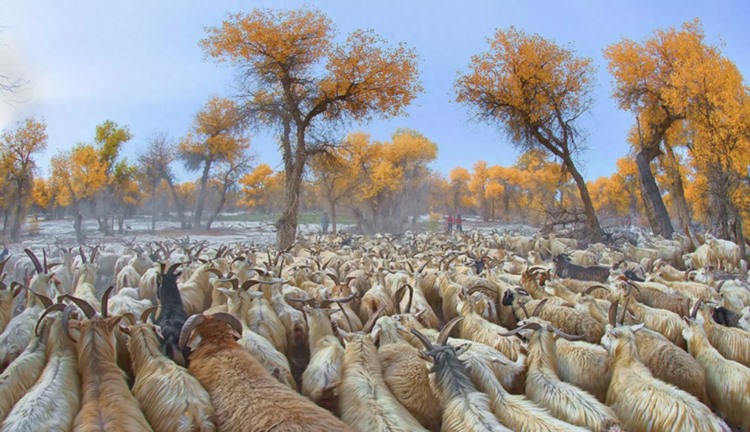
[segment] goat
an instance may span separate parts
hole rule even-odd
[[[45,309],[52,305],[52,301],[44,295],[29,291],[35,295],[26,298],[26,308],[18,315],[13,318],[8,324],[0,336],[0,369],[3,370],[23,352],[33,338],[34,328]]]
[[[600,402],[604,402],[611,378],[611,371],[607,368],[609,357],[605,349],[600,346],[581,341],[570,341],[564,338],[558,338],[555,343],[555,347],[557,358],[557,371],[561,380],[574,385],[594,395]]]
[[[704,299],[700,299],[695,303],[698,307],[694,307],[700,314],[699,320],[701,321],[705,332],[712,346],[717,349],[719,353],[727,359],[735,361],[750,369],[750,333],[739,328],[733,328],[716,325],[708,311],[699,308]]]
[[[611,269],[609,267],[601,266],[584,267],[571,263],[569,256],[561,254],[556,256],[553,260],[556,268],[555,273],[558,277],[594,281],[603,283],[609,278]]]
[[[555,327],[548,324],[543,325],[538,322],[528,322],[522,326],[501,336],[511,336],[528,329],[535,330],[529,341],[529,348],[528,369],[526,383],[526,395],[535,403],[546,408],[556,417],[566,422],[596,431],[620,430],[619,421],[612,409],[597,400],[594,396],[570,384],[560,381],[557,371],[557,359],[554,341],[552,337],[552,333],[562,333]]]
[[[191,347],[189,371],[208,392],[215,410],[217,429],[226,431],[247,432],[276,430],[289,432],[313,430],[328,431],[352,431],[349,427],[327,411],[278,382],[265,371],[255,358],[236,342],[243,330],[241,322],[233,315],[218,313],[210,316],[193,315],[185,323],[180,339],[180,349]]]
[[[648,368],[641,363],[636,349],[634,332],[638,331],[643,325],[608,327],[602,343],[611,355],[613,375],[607,397],[607,402],[623,421],[623,426],[630,430],[670,431],[677,430],[729,431],[728,427],[705,406],[692,395],[671,385],[654,378]]]
[[[338,387],[340,383],[344,352],[344,348],[334,334],[329,316],[330,310],[305,306],[306,315],[308,319],[309,330],[310,360],[302,375],[302,394],[306,396],[319,405],[333,412],[338,412]]]
[[[64,329],[71,327],[79,330],[80,335],[77,341],[71,337],[75,343],[78,359],[78,369],[82,379],[81,411],[75,416],[74,425],[75,430],[90,431],[126,430],[131,431],[152,431],[151,427],[146,420],[138,402],[128,388],[125,374],[117,365],[115,330],[123,316],[108,317],[107,303],[103,302],[101,316],[97,315],[92,306],[78,299],[73,299],[86,316],[85,320],[67,321],[64,316],[62,324]]]
[[[465,366],[458,357],[467,347],[457,349],[447,344],[448,337],[453,328],[464,317],[457,317],[445,324],[434,344],[417,330],[410,331],[421,341],[425,349],[424,355],[432,361],[434,365],[431,372],[435,374],[434,381],[443,410],[442,423],[442,430],[454,432],[467,431],[509,431],[494,416],[490,408],[489,398],[474,387]]]
[[[160,304],[160,310],[154,324],[159,326],[163,335],[162,346],[162,352],[181,366],[186,366],[186,361],[187,353],[181,351],[177,348],[181,330],[187,318],[187,315],[180,295],[177,280],[182,273],[175,273],[180,264],[174,264],[164,271],[164,265],[162,265],[160,279],[157,294]]]
[[[14,406],[0,428],[4,432],[31,432],[61,430],[71,430],[75,416],[79,412],[80,402],[80,380],[76,365],[76,357],[75,348],[67,336],[68,331],[65,325],[68,318],[76,307],[72,305],[55,304],[48,308],[40,318],[40,323],[46,314],[63,309],[62,318],[52,323],[46,349],[47,362],[38,380]]]
[[[574,431],[582,432],[588,430],[564,422],[554,417],[545,409],[534,404],[523,396],[509,394],[501,384],[491,367],[476,354],[467,350],[461,357],[466,365],[472,382],[476,388],[489,396],[491,410],[502,424],[518,432],[541,432]]]
[[[738,245],[730,241],[716,238],[709,234],[705,234],[705,239],[706,243],[712,251],[717,261],[720,268],[728,272],[738,270],[740,265],[740,249]]]
[[[750,410],[750,370],[738,363],[724,358],[711,344],[701,323],[692,316],[682,334],[687,341],[690,354],[699,362],[705,371],[708,395],[717,412],[730,423],[741,427],[746,431],[750,430],[750,418],[747,414]]]
[[[341,383],[339,387],[340,395],[339,404],[342,420],[358,431],[419,431],[426,432],[417,419],[398,402],[388,388],[384,380],[381,365],[378,359],[376,348],[368,333],[352,333],[344,335],[345,347]],[[382,307],[373,314],[365,325],[364,331],[369,332],[384,309]]]
[[[160,330],[154,325],[147,323],[148,314],[157,308],[150,308],[141,317],[141,323],[122,328],[128,336],[127,347],[130,353],[136,378],[131,391],[140,404],[146,418],[155,430],[167,432],[208,432],[216,430],[213,420],[214,411],[209,395],[199,382],[182,367],[177,365],[160,352],[159,334]]]
[[[50,325],[43,325],[41,334],[38,334],[34,337],[26,348],[19,356],[0,376],[0,421],[5,418],[10,413],[11,409],[21,398],[36,382],[42,372],[46,362],[46,350],[50,329]]]
[[[429,372],[420,356],[420,351],[408,343],[399,335],[399,331],[409,334],[407,330],[393,318],[385,316],[379,319],[373,329],[372,334],[373,339],[379,339],[380,345],[377,355],[382,368],[384,381],[395,398],[426,428],[432,431],[440,431],[441,410],[434,408],[435,394],[430,384]]]
[[[0,334],[3,332],[13,317],[13,309],[15,300],[22,290],[21,286],[13,283],[11,289],[4,283],[0,280]],[[2,269],[0,267],[0,273],[2,273]]]

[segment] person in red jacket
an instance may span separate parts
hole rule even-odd
[[[452,232],[453,224],[453,218],[451,214],[448,214],[447,221],[447,232],[450,233]]]
[[[458,232],[462,232],[462,219],[460,214],[457,214],[456,221],[455,219],[456,227]]]

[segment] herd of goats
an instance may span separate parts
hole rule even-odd
[[[459,431],[750,431],[750,291],[746,265],[736,244],[706,235],[692,252],[686,239],[669,240],[643,236],[632,244],[580,246],[577,240],[555,236],[529,236],[476,232],[451,234],[409,233],[398,236],[333,235],[301,239],[287,250],[265,250],[242,244],[213,247],[186,238],[147,243],[9,253],[0,264],[0,431]]]

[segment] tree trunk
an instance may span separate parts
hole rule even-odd
[[[331,220],[332,228],[331,233],[335,234],[337,231],[337,222],[336,209],[336,205],[335,201],[330,201]]]
[[[696,241],[692,236],[690,230],[691,217],[688,205],[685,197],[683,184],[678,161],[671,146],[665,143],[665,162],[664,166],[671,180],[671,191],[680,226],[689,240],[691,250],[695,249]]]
[[[83,229],[82,225],[83,223],[82,216],[79,209],[77,204],[74,204],[74,227],[76,238],[78,243],[83,243],[86,239]]]
[[[659,153],[659,147],[646,147],[639,152],[636,156],[636,162],[641,193],[644,204],[646,214],[655,235],[659,235],[665,238],[671,238],[674,231],[660,192],[650,168],[650,163]]]
[[[225,183],[223,188],[216,208],[209,218],[206,224],[206,230],[210,230],[212,224],[215,220],[223,208],[226,202],[227,191],[229,184]]]
[[[578,188],[579,192],[584,208],[586,214],[589,232],[589,237],[592,242],[601,242],[603,237],[603,232],[600,225],[588,190],[585,181],[576,168],[573,162],[570,158],[566,158],[564,161],[567,168],[574,180]]]
[[[198,229],[200,225],[201,218],[207,194],[207,187],[208,179],[212,163],[211,161],[206,161],[202,174],[201,179],[199,195],[195,213],[193,217],[193,228]]]
[[[747,261],[747,255],[746,246],[743,227],[743,220],[741,214],[742,213],[735,208],[735,216],[734,231],[735,241],[738,245],[740,250],[740,257],[746,261]]]
[[[181,200],[174,184],[171,178],[165,178],[172,194],[178,216],[181,224],[181,228],[184,229],[188,228],[188,224],[184,212],[184,206]]]
[[[16,204],[14,212],[14,217],[12,218],[11,237],[12,241],[17,242],[19,241],[21,229],[21,224],[23,217],[24,213],[23,208],[23,198],[20,193],[16,200]]]
[[[293,166],[292,172],[287,172],[285,178],[285,208],[280,218],[277,222],[277,240],[280,250],[288,249],[295,241],[298,222],[299,197],[303,171],[306,157],[298,154],[295,162]]]
[[[154,187],[154,190],[152,194],[152,209],[151,228],[150,230],[153,235],[155,232],[155,228],[158,209],[157,203],[156,200],[156,190]]]

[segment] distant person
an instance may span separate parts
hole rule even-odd
[[[456,227],[458,232],[462,232],[462,219],[460,214],[457,214],[456,221]]]
[[[454,220],[451,214],[448,214],[447,223],[448,230],[447,228],[447,230],[449,234],[452,232]]]
[[[328,230],[329,222],[329,217],[327,213],[328,212],[324,212],[321,217],[320,222],[322,230],[323,233],[326,234]]]

